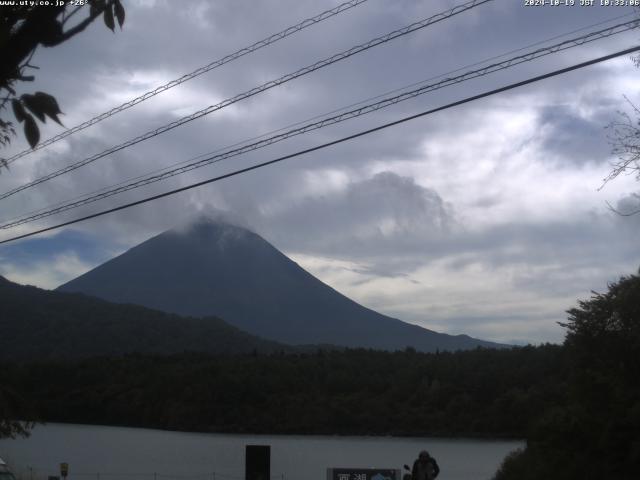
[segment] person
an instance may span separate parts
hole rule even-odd
[[[412,480],[434,480],[438,476],[440,469],[435,459],[425,450],[420,452],[418,459],[415,460],[412,470]]]

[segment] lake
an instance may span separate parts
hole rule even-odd
[[[49,475],[59,475],[59,464],[66,461],[69,465],[69,480],[244,480],[244,450],[246,444],[271,445],[271,474],[273,480],[325,480],[327,467],[345,467],[402,468],[403,463],[411,465],[421,449],[427,449],[437,460],[441,468],[440,480],[481,480],[491,478],[504,457],[511,451],[522,446],[523,442],[464,439],[373,437],[282,436],[188,433],[145,429],[63,424],[38,425],[28,439],[0,440],[0,457],[9,463],[21,480],[46,480]]]

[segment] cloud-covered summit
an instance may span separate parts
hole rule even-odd
[[[640,266],[637,250],[638,217],[621,218],[607,208],[607,202],[620,210],[633,207],[638,184],[634,176],[621,177],[598,191],[613,162],[604,127],[629,105],[623,95],[636,104],[638,71],[628,57],[618,59],[439,113],[355,140],[168,198],[77,225],[63,232],[0,247],[0,275],[46,287],[54,286],[201,212],[223,211],[254,230],[331,285],[379,311],[438,330],[498,340],[561,341],[563,333],[556,323],[577,300]],[[599,7],[527,8],[521,2],[495,1],[257,96],[3,201],[0,212],[5,219],[112,185],[417,82],[441,76],[483,60],[541,42],[535,48],[596,29],[632,18],[633,9]],[[306,0],[271,3],[233,0],[214,2],[191,0],[178,9],[174,2],[149,0],[128,3],[126,27],[114,35],[101,25],[92,25],[79,39],[55,48],[38,50],[32,63],[39,66],[35,82],[24,87],[54,93],[65,113],[63,121],[69,127],[338,3]],[[449,0],[426,2],[370,2],[172,90],[17,162],[0,179],[2,192],[300,67],[453,6]],[[73,211],[38,224],[42,226],[88,214],[304,149],[497,87],[637,44],[637,32],[630,32],[428,94],[405,103]],[[46,124],[42,138],[59,132],[59,126]],[[6,155],[26,147],[17,140]]]

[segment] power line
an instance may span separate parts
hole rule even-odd
[[[9,222],[47,211],[81,199],[85,199],[126,184],[135,180],[139,180],[147,176],[167,171],[179,165],[184,165],[210,155],[272,135],[317,119],[325,117],[371,101],[383,98],[388,95],[406,90],[436,79],[442,78],[451,74],[514,54],[545,43],[612,22],[635,15],[635,12],[619,15],[560,34],[481,60],[429,78],[400,87],[385,92],[318,115],[251,137],[203,154],[198,155],[174,164],[126,179],[113,185],[104,187],[48,206],[40,208],[3,220]]]
[[[115,212],[153,201],[201,186],[212,183],[280,162],[354,139],[431,114],[468,103],[500,93],[556,76],[625,55],[640,51],[640,45],[604,56],[518,82],[514,83],[435,108],[366,130],[332,141],[248,167],[172,190],[89,215],[31,232],[0,241],[1,244],[25,238]]]
[[[104,187],[46,207],[42,207],[4,220],[8,222],[64,205],[67,203],[88,197],[142,178],[146,176],[166,171],[180,165],[184,165],[212,154],[257,140],[308,122],[364,104],[373,100],[379,99],[391,94],[403,91],[436,79],[502,58],[508,55],[523,51],[536,46],[583,31],[634,15],[636,14],[632,12],[613,17],[560,34],[478,61],[435,76],[381,93],[333,110],[316,115],[255,136],[217,149],[182,161],[174,164],[126,179],[114,185]]]
[[[136,178],[137,181],[127,184],[123,182],[110,189],[101,189],[98,194],[81,196],[79,200],[64,202],[48,209],[41,209],[25,216],[15,218],[0,226],[0,229],[5,229],[34,221],[109,197],[165,179],[260,148],[273,144],[291,137],[366,114],[438,89],[511,67],[550,54],[623,32],[632,28],[636,25],[636,21],[621,24],[547,47],[516,57],[433,84],[424,86],[409,92],[390,98],[313,123],[289,131],[209,158],[203,158],[207,154],[196,157],[196,162],[184,165],[190,161],[180,163],[185,166],[172,169],[162,169],[160,174],[145,178],[143,174]]]
[[[472,0],[466,3],[456,6],[448,10],[419,21],[356,46],[276,79],[272,80],[252,89],[175,121],[130,140],[44,176],[0,195],[0,200],[4,199],[17,193],[84,166],[106,156],[156,136],[240,101],[342,60],[400,37],[447,19],[493,0]]]
[[[27,149],[14,155],[5,161],[9,165],[18,159],[43,148],[84,129],[138,104],[152,97],[219,67],[285,38],[300,31],[368,1],[369,0],[351,0],[323,12],[313,17],[306,19],[299,23],[241,49],[236,51],[169,82],[143,94],[108,111],[100,114],[36,145],[31,149]]]
[[[110,189],[104,189],[93,195],[83,196],[79,199],[70,201],[11,220],[4,224],[0,225],[0,229],[6,229],[28,223],[60,213],[163,180],[261,148],[274,144],[292,137],[365,115],[433,91],[509,68],[548,55],[627,31],[637,26],[640,21],[634,20],[571,39],[471,71],[411,90],[389,98],[307,124],[222,153],[206,157],[200,156],[194,161],[172,169],[163,169],[161,173],[138,177],[129,183],[122,183]]]
[[[374,100],[424,84],[429,81],[445,77],[454,73],[511,55],[545,43],[618,20],[635,15],[634,12],[617,16],[567,32],[557,35],[472,63],[441,74],[388,91],[318,115],[254,136],[197,156],[175,163],[171,165],[129,178],[113,185],[104,187],[49,206],[43,207],[3,220],[9,222],[40,213],[83,199],[93,196],[124,185],[135,180],[141,179],[148,175],[152,175],[170,170],[180,165],[185,165],[213,154],[260,139],[315,120],[361,105]]]

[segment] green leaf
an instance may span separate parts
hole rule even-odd
[[[50,19],[39,24],[39,41],[42,45],[47,46],[54,46],[58,44],[61,40],[63,35],[63,28],[62,23],[54,19]]]
[[[104,14],[103,16],[105,25],[114,32],[115,30],[115,25],[113,13],[112,9],[108,7],[104,10]]]
[[[125,10],[120,1],[121,0],[114,0],[114,12],[119,24],[121,30],[125,20]]]
[[[17,99],[13,99],[12,102],[12,106],[15,117],[18,122],[23,122],[27,115],[21,102]]]
[[[0,23],[0,45],[5,45],[8,41],[10,37],[11,32],[11,28],[4,22],[3,21],[1,25]]]
[[[28,142],[33,149],[39,141],[40,137],[40,133],[37,125],[34,118],[30,115],[28,113],[25,119],[24,132]]]
[[[36,92],[34,95],[36,101],[41,111],[60,125],[63,126],[57,115],[62,113],[56,100],[53,96],[43,92]]]
[[[34,95],[29,94],[25,94],[20,97],[26,107],[42,122],[45,122],[46,120],[43,109],[38,98]]]
[[[97,16],[104,10],[105,6],[105,0],[92,0],[90,4],[90,15],[93,16]]]

